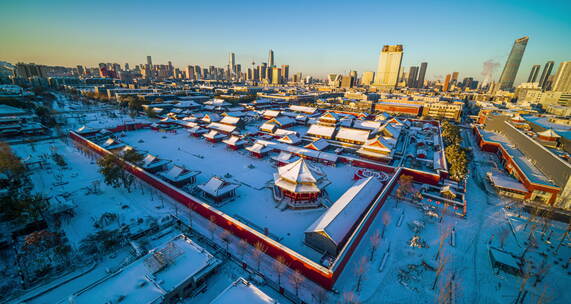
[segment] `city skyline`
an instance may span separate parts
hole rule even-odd
[[[144,63],[145,56],[152,55],[157,63],[172,61],[174,66],[182,68],[188,65],[212,65],[222,67],[226,65],[228,53],[236,53],[236,62],[247,67],[252,61],[259,63],[268,61],[268,50],[272,49],[276,54],[276,66],[290,64],[292,71],[323,78],[329,73],[346,73],[356,69],[360,78],[363,72],[376,70],[379,52],[384,44],[402,44],[404,48],[402,67],[407,69],[422,62],[428,62],[427,80],[444,79],[445,75],[455,70],[460,72],[460,78],[471,77],[482,79],[482,64],[489,59],[500,64],[494,75],[494,80],[498,80],[513,40],[526,35],[531,37],[514,84],[525,82],[533,65],[553,60],[556,65],[568,59],[571,42],[564,38],[571,35],[571,25],[564,14],[571,5],[562,1],[547,6],[531,2],[504,3],[480,2],[478,6],[467,4],[443,4],[437,10],[426,4],[413,2],[403,7],[358,3],[338,4],[335,9],[316,4],[304,5],[305,9],[291,5],[247,3],[241,6],[233,3],[203,4],[169,3],[180,9],[171,12],[168,19],[157,14],[162,9],[169,9],[169,4],[147,4],[139,6],[122,3],[114,6],[116,17],[105,23],[99,23],[109,12],[104,2],[99,7],[87,9],[82,3],[58,3],[7,3],[0,14],[0,32],[6,43],[0,53],[0,60],[12,62],[34,62],[39,64],[73,66],[80,65],[95,66],[100,62],[113,62],[135,64]],[[280,11],[294,26],[274,31],[277,35],[271,35],[271,30],[258,25],[273,19],[262,11]],[[323,30],[340,18],[354,18],[356,31],[347,32],[344,28],[333,31]],[[394,26],[396,15],[408,10],[410,17],[420,21],[424,26]],[[186,9],[215,10],[220,16],[210,18],[197,15],[192,18],[182,18]],[[471,22],[465,22],[465,11],[478,18]],[[198,22],[208,22],[208,30],[199,27]],[[15,12],[24,9],[28,15],[23,18]],[[439,30],[448,30],[448,35],[438,35]],[[236,17],[247,22],[232,22]],[[450,43],[449,37],[455,37],[456,43]],[[385,16],[379,20],[374,14]]]

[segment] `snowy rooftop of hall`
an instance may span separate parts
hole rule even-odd
[[[502,145],[511,156],[516,163],[529,179],[532,183],[543,184],[549,186],[556,187],[539,169],[535,167],[529,159],[514,145],[504,136],[495,132],[479,129],[480,133],[485,140],[490,141],[496,142]]]
[[[185,281],[210,267],[214,267],[221,262],[201,247],[196,244],[186,236],[181,234],[165,244],[151,251],[146,255],[106,278],[102,281],[77,294],[74,299],[74,303],[114,303],[118,302],[130,304],[154,303]]]
[[[310,226],[307,228],[306,233],[311,232],[324,233],[339,246],[346,237],[354,223],[356,223],[361,215],[380,191],[383,185],[376,177],[370,177],[358,181],[352,186],[324,213]]]
[[[237,303],[260,304],[277,303],[277,301],[272,298],[251,283],[240,277],[215,298],[210,304],[232,304]]]

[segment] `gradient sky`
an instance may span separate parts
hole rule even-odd
[[[429,62],[427,75],[429,79],[438,79],[453,71],[460,71],[460,78],[471,76],[481,79],[482,63],[487,60],[498,61],[500,66],[494,75],[498,78],[514,40],[525,35],[531,37],[516,81],[527,78],[532,65],[554,60],[557,67],[561,61],[571,60],[571,0],[541,1],[493,1],[489,0],[471,1],[334,1],[192,1],[151,1],[109,0],[91,1],[2,0],[0,7],[0,60],[14,63],[19,61],[55,65],[74,66],[78,64],[93,66],[100,62],[112,62],[136,64],[144,63],[147,55],[152,55],[154,64],[166,63],[170,59],[177,68],[190,64],[225,66],[228,61],[228,52],[235,52],[237,63],[250,67],[252,60],[258,63],[266,60],[269,48],[275,51],[276,65],[289,64],[291,71],[322,77],[328,73],[344,73],[350,70],[365,71],[376,69],[379,51],[383,44],[404,44],[403,66],[417,65],[422,61]]]

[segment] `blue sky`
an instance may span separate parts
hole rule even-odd
[[[291,71],[317,76],[354,70],[360,72],[376,69],[379,51],[383,44],[403,44],[405,49],[403,64],[406,68],[426,60],[429,64],[428,79],[440,78],[453,71],[459,71],[461,78],[468,76],[480,78],[483,62],[490,59],[503,64],[515,39],[528,34],[530,38],[517,80],[526,79],[532,64],[544,64],[547,60],[562,61],[571,60],[571,1],[388,1],[155,1],[151,2],[141,1],[21,1],[3,0],[0,6],[0,59],[12,62],[20,61],[71,66],[78,64],[93,66],[100,62],[112,62],[136,64],[145,62],[146,55],[152,55],[154,63],[166,63],[169,59],[179,68],[189,64],[226,66],[229,51],[235,52],[237,61],[243,66],[266,61],[269,48],[274,49],[277,65],[290,64]],[[501,71],[501,66],[496,73],[496,79]]]

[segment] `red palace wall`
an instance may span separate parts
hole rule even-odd
[[[218,210],[198,200],[176,188],[166,183],[140,168],[128,163],[124,163],[125,169],[143,181],[199,214],[205,218],[209,219],[213,218],[216,225],[229,231],[236,236],[247,241],[252,245],[261,242],[267,249],[266,254],[274,258],[281,256],[285,258],[290,268],[298,270],[306,277],[326,288],[331,288],[334,282],[333,275],[330,270],[315,263],[284,246],[256,231],[251,229],[238,221]],[[70,137],[75,141],[88,147],[93,151],[102,156],[111,153],[79,135],[74,132],[70,132]]]
[[[422,107],[415,107],[395,105],[375,104],[374,108],[375,108],[376,111],[382,111],[394,113],[410,114],[411,115],[418,116],[421,112]]]
[[[306,258],[257,231],[252,229],[222,212],[165,182],[138,167],[126,162],[122,162],[126,170],[146,183],[199,214],[205,218],[210,219],[218,226],[227,230],[237,237],[245,240],[252,245],[261,242],[267,249],[266,253],[273,258],[284,257],[290,268],[300,271],[304,276],[327,289],[331,289],[333,285],[345,267],[363,237],[381,209],[401,174],[412,175],[416,181],[436,184],[439,180],[439,175],[431,174],[403,168],[399,169],[365,161],[359,161],[353,160],[352,165],[386,172],[395,174],[373,203],[371,208],[363,218],[342,250],[340,255],[330,270]],[[72,140],[87,147],[101,156],[112,153],[72,131],[69,135]],[[135,126],[129,127],[121,126],[110,130],[112,131],[133,130]],[[148,126],[141,124],[138,128]]]

